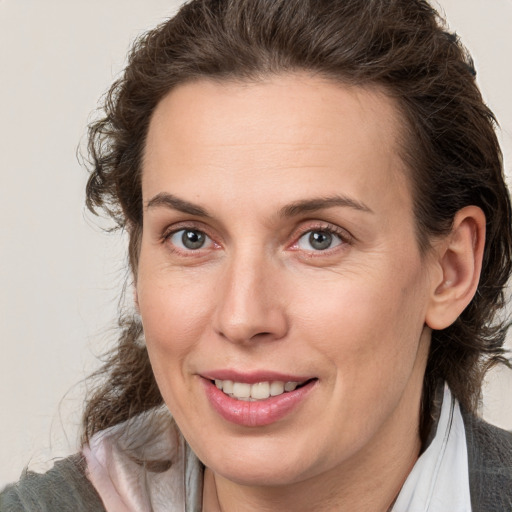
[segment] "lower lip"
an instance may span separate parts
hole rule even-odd
[[[232,398],[221,391],[209,380],[203,378],[202,380],[206,393],[208,399],[213,407],[225,420],[238,425],[249,427],[259,427],[269,425],[283,418],[299,406],[310,392],[315,387],[317,380],[310,381],[303,386],[293,391],[287,392],[277,396],[269,397],[268,399],[256,401],[245,401]]]

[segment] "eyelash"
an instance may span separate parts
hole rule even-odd
[[[164,232],[161,238],[161,242],[167,245],[171,251],[185,257],[196,257],[200,255],[204,249],[203,247],[196,249],[183,249],[176,247],[176,245],[170,242],[171,238],[178,233],[182,231],[197,232],[202,234],[210,240],[210,243],[214,244],[214,248],[218,248],[221,246],[213,240],[213,239],[203,227],[192,223],[189,223],[181,225],[173,226]]]
[[[347,245],[351,245],[353,241],[353,237],[345,230],[335,225],[328,223],[318,223],[318,224],[311,226],[312,225],[304,226],[294,238],[294,242],[290,247],[290,249],[298,251],[303,251],[307,253],[309,258],[310,257],[326,256],[337,250],[341,249]],[[317,250],[313,249],[309,250],[302,250],[299,246],[299,242],[304,236],[315,232],[320,233],[325,233],[336,236],[339,240],[340,243],[332,247],[330,247],[324,250]]]
[[[309,225],[302,227],[294,237],[294,242],[287,248],[296,251],[302,251],[307,253],[308,257],[323,256],[330,254],[332,252],[340,249],[347,245],[351,245],[353,238],[347,231],[335,225],[328,223],[320,223],[313,225]],[[182,231],[194,231],[202,234],[210,240],[210,243],[214,245],[214,250],[221,247],[208,233],[204,226],[200,226],[194,223],[188,223],[181,225],[175,225],[165,231],[161,238],[162,243],[167,244],[171,251],[180,255],[187,257],[197,257],[201,255],[205,249],[210,251],[210,248],[186,249],[186,250],[176,247],[176,245],[170,242],[171,238],[178,233]],[[339,239],[339,243],[332,247],[326,248],[325,250],[315,249],[308,250],[299,248],[299,242],[303,237],[309,233],[315,233],[315,232],[333,235]]]

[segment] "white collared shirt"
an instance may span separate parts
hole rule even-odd
[[[471,512],[467,447],[464,424],[458,401],[453,396],[445,383],[443,402],[436,433],[431,443],[417,461],[403,486],[391,512]]]

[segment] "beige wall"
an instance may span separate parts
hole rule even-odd
[[[17,478],[23,466],[30,462],[36,468],[44,468],[43,461],[75,450],[77,429],[84,388],[79,383],[95,365],[94,354],[101,353],[112,339],[118,298],[125,273],[123,240],[115,236],[104,236],[83,209],[84,170],[76,162],[75,149],[84,132],[87,120],[98,99],[121,68],[128,45],[137,34],[171,14],[178,2],[169,0],[0,0],[0,245],[0,328],[1,336],[0,381],[0,485]],[[501,120],[508,170],[512,165],[512,72],[509,63],[511,52],[512,0],[441,0],[452,26],[458,30],[474,55],[485,97]],[[504,374],[491,385],[487,394],[485,413],[494,422],[512,429],[512,377]]]

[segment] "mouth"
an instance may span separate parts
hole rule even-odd
[[[309,397],[319,389],[319,377],[297,373],[285,373],[262,369],[241,371],[233,369],[215,369],[199,375],[206,397],[214,411],[230,423],[245,427],[264,427],[281,421],[300,410],[303,404],[309,402]]]
[[[308,384],[315,379],[309,379],[302,382],[290,381],[265,381],[252,383],[238,382],[230,380],[224,380],[216,379],[211,381],[218,389],[231,398],[241,401],[255,402],[264,400],[281,395],[292,392]]]
[[[237,379],[236,372],[215,372],[218,374],[201,379],[206,396],[212,407],[225,421],[244,427],[264,427],[284,419],[297,410],[317,388],[319,378],[296,378],[267,373],[262,375],[250,374],[241,375]]]

